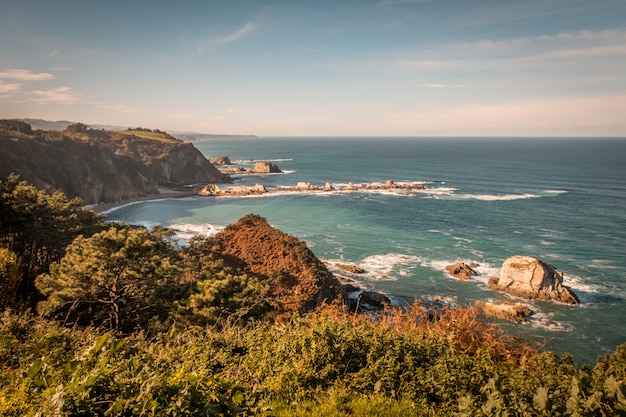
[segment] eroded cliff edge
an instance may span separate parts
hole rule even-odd
[[[124,131],[108,131],[91,129],[81,124],[72,125],[63,131],[34,130],[26,123],[13,120],[0,120],[0,178],[14,173],[38,187],[50,191],[61,191],[70,197],[81,197],[86,204],[117,202],[159,193],[158,186],[183,187],[191,188],[194,184],[219,183],[227,181],[228,177],[217,170],[193,144],[179,140],[164,132],[146,129],[136,129]]]

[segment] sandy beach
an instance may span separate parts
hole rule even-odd
[[[158,187],[159,193],[146,195],[141,197],[137,197],[116,202],[95,204],[86,206],[86,208],[91,209],[98,213],[103,213],[116,207],[133,203],[168,198],[180,198],[198,195],[195,191],[187,190],[181,191],[166,187]]]

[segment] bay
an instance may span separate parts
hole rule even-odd
[[[508,299],[486,287],[488,278],[497,274],[504,259],[515,254],[539,257],[565,273],[565,283],[577,293],[583,302],[577,307],[544,302],[531,302],[538,312],[529,323],[518,325],[501,323],[508,332],[545,342],[546,348],[574,354],[578,361],[593,363],[598,355],[613,351],[617,345],[626,342],[626,220],[626,140],[599,138],[320,138],[296,138],[216,139],[194,143],[208,158],[224,154],[243,166],[252,166],[255,161],[272,161],[282,169],[282,174],[239,176],[234,185],[292,186],[301,181],[319,185],[376,182],[423,182],[427,190],[404,193],[363,192],[321,193],[279,193],[258,197],[195,197],[146,201],[118,207],[108,212],[109,219],[150,226],[158,224],[179,229],[183,240],[195,233],[214,233],[248,213],[260,214],[274,226],[307,242],[312,251],[331,266],[337,262],[358,264],[369,272],[357,278],[363,287],[387,293],[397,304],[415,299],[442,300],[459,306],[472,305],[479,300]],[[479,279],[460,283],[446,274],[445,266],[458,260],[478,263]],[[546,325],[547,321],[557,322],[557,326]]]

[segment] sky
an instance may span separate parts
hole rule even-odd
[[[278,136],[626,136],[626,0],[383,0],[247,1],[181,0],[175,1],[3,0],[0,15],[0,118],[35,118],[185,132]]]

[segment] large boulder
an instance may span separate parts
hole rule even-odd
[[[506,292],[512,295],[528,299],[536,299],[560,302],[570,304],[579,304],[578,298],[573,291],[563,285],[563,274],[554,267],[536,258],[528,256],[514,256],[507,259],[503,264],[499,278],[496,277],[489,279],[488,286],[493,289]]]
[[[268,161],[263,161],[261,162],[257,162],[252,170],[253,173],[280,173],[282,172],[277,165],[274,164]]]

